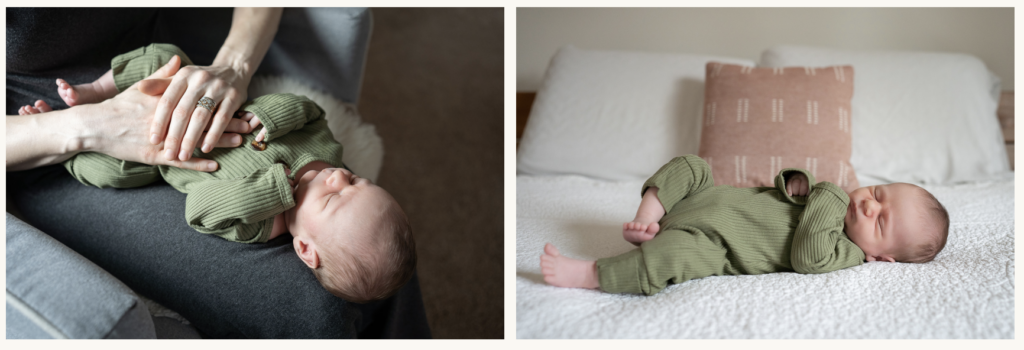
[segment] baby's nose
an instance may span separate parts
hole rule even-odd
[[[865,200],[863,204],[865,209],[864,215],[868,217],[873,217],[879,212],[880,206],[878,202],[871,200]]]
[[[338,171],[333,171],[329,177],[329,182],[332,186],[339,187],[344,186],[346,183],[345,179],[348,178],[342,172]]]

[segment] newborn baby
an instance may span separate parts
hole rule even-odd
[[[753,274],[792,271],[803,273],[825,273],[873,261],[921,263],[931,261],[945,246],[949,222],[947,211],[929,192],[915,185],[901,183],[860,188],[848,194],[830,182],[815,183],[814,177],[805,170],[792,168],[782,170],[775,179],[776,187],[736,188],[729,186],[714,186],[709,167],[700,157],[689,155],[676,158],[664,166],[643,185],[641,203],[634,220],[623,225],[623,237],[640,248],[618,256],[591,261],[576,260],[561,255],[553,245],[547,244],[541,257],[541,266],[545,281],[554,286],[600,289],[606,292],[655,294],[669,285],[707,276]]]
[[[341,147],[328,129],[323,110],[308,98],[289,94],[271,94],[243,104],[238,114],[264,127],[257,136],[244,135],[245,142],[266,141],[258,147],[216,148],[207,155],[220,164],[220,169],[208,173],[167,166],[153,166],[120,160],[98,153],[82,152],[62,163],[75,178],[88,186],[122,188],[142,186],[161,179],[186,194],[186,221],[197,231],[244,243],[264,242],[290,232],[295,252],[329,292],[350,302],[362,303],[389,297],[412,277],[416,261],[415,247],[408,221],[402,209],[387,191],[343,168]],[[191,63],[177,47],[167,44],[154,44],[119,56],[112,61],[112,70],[93,83],[73,87],[58,79],[58,91],[69,105],[101,101],[148,76],[165,64],[175,64],[175,59]],[[37,102],[35,106],[22,107],[26,114],[46,112],[50,107]]]

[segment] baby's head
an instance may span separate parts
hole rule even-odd
[[[321,284],[331,293],[348,301],[360,303],[387,298],[410,279],[415,269],[416,259],[415,247],[407,217],[390,194],[367,179],[356,176],[347,170],[339,168],[329,168],[321,171],[308,171],[300,178],[295,192],[296,208],[287,212],[286,217],[296,253],[310,267]]]
[[[948,234],[949,220],[947,211],[929,192],[915,185],[903,183],[858,188],[850,193],[850,202],[845,220],[844,230],[849,238],[864,251],[867,261],[882,261],[916,263],[922,263],[930,261],[944,248]]]

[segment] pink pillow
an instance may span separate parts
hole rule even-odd
[[[702,135],[699,154],[711,167],[715,184],[739,187],[774,186],[774,178],[782,168],[806,168],[819,181],[831,181],[849,193],[860,185],[849,161],[851,154],[850,114],[853,91],[853,66],[761,68],[710,62],[706,66],[705,98]]]

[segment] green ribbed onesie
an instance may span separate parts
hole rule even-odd
[[[265,242],[271,233],[274,216],[296,206],[284,166],[296,171],[312,161],[320,161],[342,167],[342,147],[333,137],[324,118],[324,111],[308,98],[289,94],[273,94],[259,97],[242,105],[240,109],[256,114],[267,131],[265,138],[268,147],[263,151],[257,151],[249,145],[261,129],[257,128],[251,134],[243,135],[243,146],[235,148],[217,148],[204,155],[197,149],[193,151],[193,156],[211,159],[219,163],[219,170],[209,173],[182,169],[169,166],[155,166],[120,160],[100,153],[88,152],[81,153],[64,162],[65,168],[78,180],[84,184],[103,188],[107,187],[124,188],[141,186],[154,182],[160,177],[176,189],[186,194],[186,219],[189,225],[202,233],[213,234],[232,241],[247,243]],[[150,75],[176,54],[181,57],[183,65],[190,60],[177,47],[167,44],[153,44],[116,57],[112,61],[114,76],[119,91]]]
[[[659,221],[660,231],[654,238],[641,244],[640,248],[621,255],[597,261],[600,288],[605,292],[655,294],[669,285],[714,275],[747,275],[791,271],[802,273],[824,273],[862,264],[865,258],[863,251],[850,240],[843,231],[845,217],[850,199],[844,191],[830,182],[815,183],[814,177],[804,169],[784,168],[775,178],[775,187],[736,188],[729,186],[714,186],[709,166],[700,157],[689,155],[673,159],[647,180],[643,186],[641,196],[652,186],[658,188],[657,195],[667,214]],[[810,192],[807,197],[790,197],[785,190],[785,179],[794,172],[804,173],[809,180]]]

